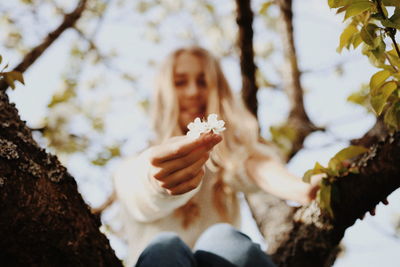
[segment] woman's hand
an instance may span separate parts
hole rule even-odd
[[[321,179],[325,177],[327,175],[322,173],[323,174],[318,174],[311,176],[310,183],[306,185],[308,185],[305,196],[305,202],[301,204],[305,205],[308,204],[316,198],[318,190],[320,189],[320,185]]]
[[[198,139],[192,139],[186,136],[182,136],[171,138],[166,143],[150,148],[150,171],[151,179],[154,179],[156,184],[165,189],[166,192],[171,195],[180,195],[195,189],[200,183],[205,174],[205,170],[204,166],[209,157],[209,153],[214,146],[223,140],[220,135],[209,133],[201,135]]]

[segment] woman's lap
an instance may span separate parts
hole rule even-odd
[[[216,266],[221,267],[255,267],[260,266],[267,267],[271,267],[275,266],[266,254],[261,250],[259,245],[251,241],[249,237],[238,231],[228,224],[216,224],[205,231],[200,237],[196,243],[194,249],[194,253],[175,233],[162,233],[154,239],[142,253],[136,265],[138,267],[151,267],[161,266],[170,267],[174,266],[197,267],[204,267],[202,266],[212,267]]]

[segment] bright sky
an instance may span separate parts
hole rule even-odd
[[[360,136],[374,124],[374,118],[366,113],[363,109],[345,101],[348,95],[359,88],[375,71],[361,54],[359,50],[350,53],[345,50],[340,56],[336,51],[340,34],[343,28],[342,18],[328,8],[327,1],[315,0],[294,1],[295,23],[295,39],[301,69],[309,71],[302,76],[302,82],[306,91],[305,102],[308,114],[316,124],[328,127],[328,133],[313,133],[305,142],[306,149],[296,155],[289,165],[290,171],[300,176],[318,160],[322,164],[326,164],[331,156],[347,145],[345,141]],[[105,51],[115,47],[120,56],[115,63],[120,69],[128,69],[138,74],[139,84],[133,94],[131,86],[111,73],[102,87],[106,89],[95,96],[107,99],[109,95],[118,100],[117,104],[111,104],[105,116],[109,135],[115,138],[130,138],[122,151],[127,155],[145,146],[148,134],[146,117],[142,111],[131,104],[150,93],[154,68],[149,68],[146,61],[150,58],[157,61],[172,49],[183,44],[174,37],[173,32],[180,30],[176,20],[171,19],[162,24],[163,30],[171,34],[167,36],[162,46],[143,41],[141,23],[142,18],[116,19],[118,13],[112,4],[97,39]],[[400,238],[393,238],[393,221],[400,213],[400,192],[397,191],[389,197],[390,205],[386,207],[379,205],[375,218],[367,215],[363,222],[359,221],[347,231],[343,242],[347,252],[335,262],[335,267],[360,266],[397,266],[400,261]],[[49,49],[25,75],[26,87],[18,85],[16,90],[9,92],[10,98],[16,103],[22,117],[30,125],[38,125],[47,113],[46,107],[55,91],[60,87],[59,77],[68,65],[68,53],[66,46],[75,36],[73,32],[68,32]],[[86,155],[76,155],[67,162],[70,171],[79,182],[80,190],[88,202],[95,205],[100,204],[112,187],[109,180],[110,169],[94,169],[82,164]],[[282,93],[269,90],[261,90],[259,97],[261,106],[259,116],[266,119],[262,122],[264,134],[269,126],[283,120],[287,113],[287,103]],[[224,69],[233,88],[237,90],[240,86],[239,71],[237,62],[229,60],[223,62]],[[246,232],[257,239],[250,216],[246,215],[244,221]],[[232,0],[222,0],[218,9],[228,12],[234,8]],[[332,66],[344,61],[344,76],[339,76],[334,72]],[[125,252],[122,243],[112,238],[112,243],[117,249],[118,256],[123,256]],[[270,35],[256,36],[256,46],[263,46]],[[19,60],[13,55],[6,55],[0,47],[0,52],[12,65]],[[265,25],[260,21],[255,21],[255,32],[261,32]],[[83,103],[96,107],[96,102],[89,97]],[[88,77],[102,71],[97,69],[84,74]],[[75,131],[83,130],[79,126],[85,124],[78,122]],[[259,63],[260,67],[267,70],[271,67]],[[263,1],[259,0],[254,2],[256,8]],[[188,18],[183,15],[177,18],[184,20]]]

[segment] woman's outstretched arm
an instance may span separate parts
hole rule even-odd
[[[263,190],[285,200],[291,200],[303,205],[307,204],[315,198],[318,187],[319,181],[322,177],[321,175],[313,177],[312,182],[309,184],[304,182],[298,177],[290,173],[282,163],[274,159],[260,156],[258,157],[252,157],[247,160],[246,165],[247,172],[250,178]]]
[[[217,135],[208,134],[197,139],[193,139],[183,136],[172,138],[164,144],[152,147],[146,150],[137,156],[126,159],[117,170],[114,176],[114,182],[118,198],[131,215],[138,221],[147,222],[156,220],[169,214],[179,207],[185,204],[199,189],[204,173],[204,165],[209,156],[209,151],[218,143],[223,139]]]

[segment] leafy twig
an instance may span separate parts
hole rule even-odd
[[[398,45],[395,39],[395,35],[397,30],[395,28],[391,28],[385,27],[385,30],[391,39],[393,43],[398,56],[400,59],[400,50]],[[387,19],[382,8],[381,4],[381,0],[376,0],[377,6],[377,8],[381,16],[385,19]]]

